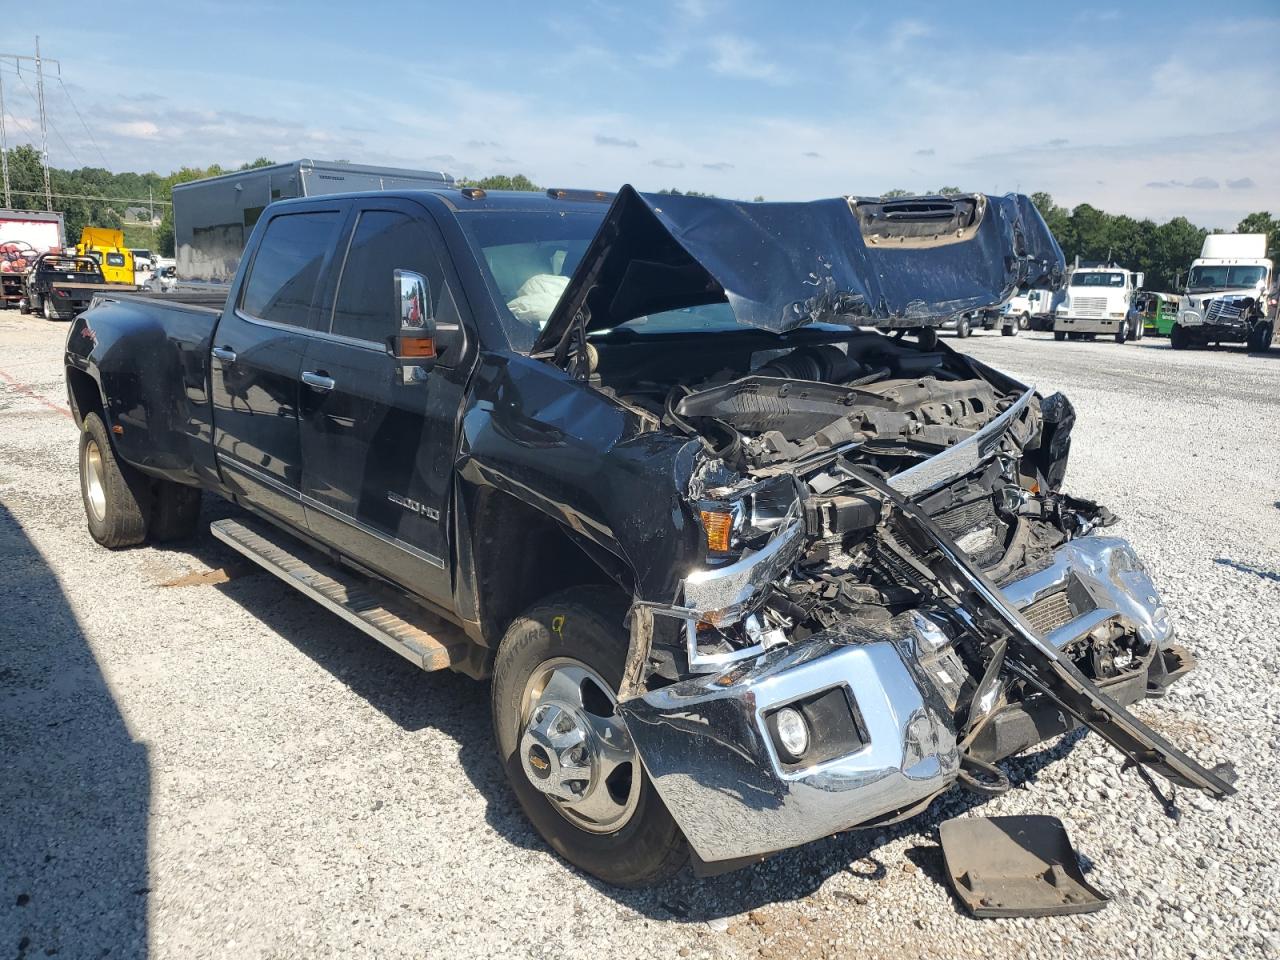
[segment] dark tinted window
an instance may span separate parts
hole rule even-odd
[[[382,342],[400,327],[400,306],[396,298],[394,271],[398,269],[413,271],[427,278],[432,309],[438,322],[448,323],[456,320],[456,311],[450,306],[442,312],[443,277],[427,231],[421,222],[403,213],[373,210],[361,214],[350,244],[341,277],[330,332],[367,341]]]
[[[341,216],[335,211],[279,215],[269,223],[254,259],[241,300],[241,310],[257,318],[290,325],[305,326],[323,260],[333,241]]]

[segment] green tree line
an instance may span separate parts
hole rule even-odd
[[[186,167],[169,174],[124,172],[114,173],[103,168],[87,167],[69,170],[50,167],[50,183],[54,210],[63,212],[67,244],[78,243],[82,229],[87,226],[122,228],[126,208],[146,206],[149,199],[154,200],[157,212],[162,212],[161,223],[155,232],[157,249],[164,255],[172,256],[174,247],[171,193],[175,184],[268,164],[269,160],[261,158],[250,164],[224,168],[216,164],[206,168]],[[18,209],[45,210],[45,200],[42,166],[39,151],[29,144],[15,147],[7,151],[10,187],[13,206]]]
[[[1060,244],[1068,261],[1111,261],[1146,274],[1146,289],[1175,291],[1209,231],[1180,216],[1163,223],[1108,213],[1089,204],[1080,204],[1069,210],[1057,205],[1048,193],[1038,192],[1031,198]],[[102,168],[50,169],[51,189],[55,195],[54,208],[64,213],[67,243],[75,244],[86,225],[121,228],[126,207],[143,205],[149,194],[163,213],[154,244],[163,255],[173,256],[174,245],[171,194],[175,184],[271,164],[265,157],[238,167],[183,167],[169,174],[124,172],[116,174]],[[10,184],[15,208],[44,210],[44,190],[39,151],[29,144],[8,150]],[[1280,219],[1267,212],[1255,212],[1242,219],[1236,232],[1268,234],[1271,257],[1280,257]],[[524,174],[499,174],[459,183],[494,190],[541,191],[541,187]],[[933,193],[952,196],[962,192],[955,186],[944,186]],[[910,195],[906,190],[888,190],[884,198]],[[670,188],[661,192],[677,194],[682,191]]]

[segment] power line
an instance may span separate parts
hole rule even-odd
[[[46,117],[48,125],[52,129],[67,152],[78,167],[82,167],[85,165],[79,160],[78,156],[68,143],[51,119]],[[17,74],[24,87],[34,100],[38,100],[35,92],[33,92],[19,70]]]
[[[35,63],[37,91],[35,95],[37,103],[40,123],[43,183],[47,210],[52,210],[52,191],[50,178],[47,131],[48,127],[48,120],[44,96],[44,66],[46,62],[56,65],[60,76],[60,61],[41,57],[39,35],[35,39],[35,57],[16,54],[0,54],[0,58],[14,60],[15,70],[22,61],[31,61]],[[0,124],[3,124],[3,116],[0,116]]]
[[[103,163],[104,168],[110,169],[110,166],[103,152],[97,142],[91,130],[81,114],[71,96],[70,92],[59,72],[58,79],[58,83],[76,115],[80,120],[94,147]]]
[[[95,195],[62,194],[56,192],[51,194],[54,198],[68,199],[98,200],[125,203],[133,203],[145,205],[150,203],[172,205],[172,201],[147,198],[132,198],[110,197]],[[11,193],[32,196],[43,196],[43,191],[12,190]]]

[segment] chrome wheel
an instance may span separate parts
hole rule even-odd
[[[585,664],[571,658],[557,658],[541,664],[526,684],[521,706],[522,732],[519,750],[522,768],[530,783],[549,798],[553,807],[574,825],[591,833],[613,833],[625,826],[636,810],[642,782],[634,745],[616,707],[616,697],[609,684]]]
[[[95,519],[100,522],[104,521],[106,514],[105,470],[101,451],[95,441],[91,439],[85,444],[83,472],[87,503]]]

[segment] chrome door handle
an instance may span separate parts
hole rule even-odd
[[[336,385],[336,381],[332,378],[321,373],[309,371],[304,371],[301,376],[302,381],[309,386],[318,390],[327,391],[333,390]]]
[[[223,346],[214,346],[211,351],[212,355],[219,360],[228,363],[232,363],[236,361],[237,355],[235,351],[229,347]]]

